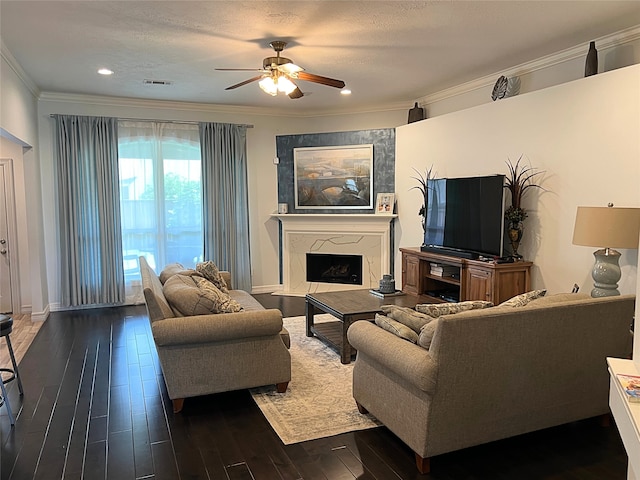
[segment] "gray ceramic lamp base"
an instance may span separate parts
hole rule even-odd
[[[594,281],[594,287],[591,293],[592,297],[620,296],[618,289],[618,282],[621,277],[621,270],[619,264],[620,253],[613,249],[607,248],[594,252],[594,256],[596,260],[592,272],[592,277]]]

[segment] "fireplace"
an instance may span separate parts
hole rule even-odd
[[[282,289],[279,293],[291,295],[369,288],[378,288],[383,274],[393,272],[392,232],[391,228],[395,215],[355,214],[273,214],[281,223],[281,233]],[[341,271],[344,267],[334,267],[329,279],[308,280],[318,273],[311,273],[312,277],[308,277],[307,267],[308,255],[324,255],[334,257],[359,257],[357,272],[352,272],[352,265],[348,275]],[[359,278],[352,278],[353,273],[359,274]]]
[[[306,278],[307,282],[333,283],[358,285],[362,285],[362,255],[350,255],[328,254],[306,253]]]

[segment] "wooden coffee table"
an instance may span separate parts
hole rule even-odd
[[[310,337],[315,335],[339,351],[341,363],[346,364],[350,363],[352,354],[356,352],[347,341],[347,331],[350,325],[359,320],[373,320],[376,313],[382,313],[381,306],[391,304],[413,308],[418,303],[429,303],[428,298],[409,295],[401,295],[382,298],[373,295],[368,290],[355,290],[306,294],[306,335]],[[314,315],[320,312],[328,313],[336,317],[336,321],[314,324]]]

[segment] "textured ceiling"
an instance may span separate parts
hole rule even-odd
[[[272,108],[278,111],[299,112],[357,110],[412,103],[420,97],[569,48],[584,44],[586,53],[589,41],[640,23],[640,1],[372,1],[14,1],[0,0],[0,35],[5,46],[41,91]],[[295,101],[285,96],[269,97],[254,83],[226,92],[226,87],[257,75],[253,72],[218,72],[215,68],[261,68],[263,58],[274,55],[268,43],[276,38],[290,42],[283,54],[310,72],[344,80],[354,94],[342,97],[338,89],[307,82],[298,82],[305,96]],[[111,78],[97,75],[95,71],[105,65],[116,72]],[[143,85],[143,80],[170,81],[171,85]]]

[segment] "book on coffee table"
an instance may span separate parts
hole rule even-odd
[[[381,298],[391,297],[395,296],[404,295],[405,293],[400,290],[396,290],[395,292],[391,293],[384,293],[382,292],[378,289],[370,289],[369,292],[374,295]]]

